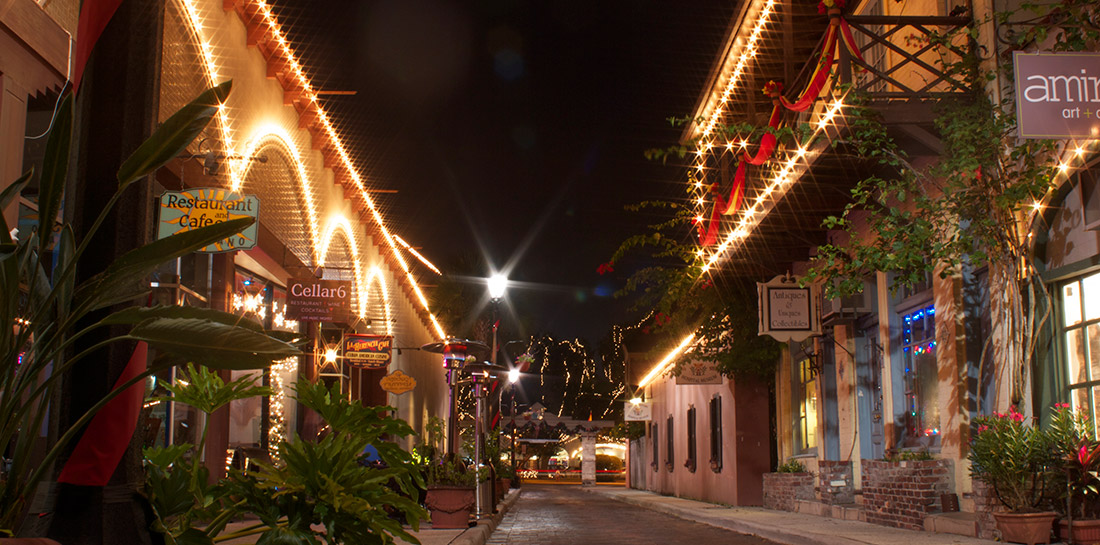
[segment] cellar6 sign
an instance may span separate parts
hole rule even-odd
[[[351,299],[352,289],[349,281],[319,280],[311,278],[293,279],[288,283],[287,290],[286,314],[288,318],[301,321],[311,321],[330,322],[347,320],[351,314]]]
[[[255,196],[238,194],[222,188],[194,188],[181,191],[167,191],[160,196],[159,203],[158,240],[175,234],[235,219],[247,217],[257,218],[259,213],[259,199]],[[205,253],[217,253],[254,248],[256,244],[258,221],[237,234],[212,244],[199,251]]]
[[[392,351],[392,336],[354,334],[344,336],[344,351],[343,356],[345,361],[354,367],[368,369],[385,369],[391,361]]]
[[[1015,67],[1015,89],[1019,135],[1024,138],[1039,139],[1078,138],[1100,138],[1100,53],[1045,52],[1027,53],[1016,51],[1013,58]]]

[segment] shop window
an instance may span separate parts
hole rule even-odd
[[[938,379],[936,355],[935,326],[935,309],[931,304],[906,313],[902,315],[901,362],[903,367],[904,429],[903,445],[910,446],[917,444],[927,445],[929,441],[935,441],[940,434],[940,419],[938,397]]]
[[[818,394],[817,381],[817,371],[812,358],[808,355],[801,358],[795,363],[794,375],[794,400],[796,404],[795,411],[795,427],[796,443],[801,454],[817,447]]]
[[[650,464],[654,471],[658,471],[659,467],[659,457],[658,424],[654,422],[650,424],[650,437],[652,444],[652,453],[651,464]]]
[[[672,415],[668,415],[666,422],[666,457],[665,464],[667,471],[671,473],[674,468],[674,419]]]
[[[688,409],[686,422],[687,430],[687,455],[684,466],[691,472],[694,473],[696,469],[697,444],[696,423],[696,410],[693,405]]]
[[[711,470],[717,473],[721,471],[722,467],[722,427],[721,412],[722,400],[720,396],[716,394],[709,402],[710,436],[710,457],[709,461]]]
[[[1092,412],[1095,426],[1095,416],[1100,400],[1100,323],[1100,273],[1094,273],[1074,280],[1061,286],[1060,306],[1061,306],[1060,338],[1064,344],[1063,350],[1066,366],[1071,405],[1076,408],[1089,408]]]

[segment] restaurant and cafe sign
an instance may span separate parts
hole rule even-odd
[[[392,336],[356,334],[348,334],[344,336],[343,355],[344,361],[353,367],[364,369],[384,369],[388,367],[392,357]]]
[[[287,318],[300,321],[340,322],[349,320],[351,315],[351,304],[352,290],[350,281],[326,280],[319,280],[311,278],[293,278],[287,284],[286,314]]]
[[[1016,51],[1014,55],[1015,89],[1019,137],[1037,139],[1083,138],[1092,139],[1100,137],[1100,53],[1090,52],[1047,52],[1027,53]]]
[[[803,287],[799,285],[799,279],[788,275],[780,275],[765,283],[757,283],[759,302],[759,335],[769,335],[781,342],[804,340],[812,336],[818,336],[822,334],[819,310],[820,288],[815,284]]]
[[[194,188],[181,191],[167,191],[159,196],[159,217],[157,235],[159,240],[175,234],[244,217],[258,218],[260,200],[254,195],[242,195],[223,188]],[[198,251],[205,253],[216,253],[250,249],[256,247],[258,222],[254,222],[249,227],[237,234],[212,244]]]

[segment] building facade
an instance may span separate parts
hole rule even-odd
[[[1051,191],[1017,216],[1052,308],[1047,321],[1036,321],[1038,343],[1031,359],[1014,358],[1020,340],[1008,330],[1027,325],[1006,320],[1009,294],[997,265],[968,267],[945,274],[942,266],[900,289],[891,273],[867,274],[860,294],[819,302],[821,330],[784,344],[768,411],[767,395],[743,391],[728,379],[722,387],[682,385],[658,372],[672,357],[653,365],[653,378],[640,386],[654,410],[644,438],[632,444],[631,461],[656,468],[631,468],[632,486],[662,493],[735,504],[754,504],[902,527],[992,536],[989,495],[970,478],[967,451],[974,417],[1019,406],[1042,425],[1054,403],[1069,402],[1082,411],[1096,412],[1093,371],[1094,282],[1100,281],[1094,195],[1096,156],[1091,138],[1056,140]],[[746,2],[715,65],[683,140],[695,149],[686,177],[697,205],[703,271],[764,282],[782,275],[803,276],[815,261],[818,245],[844,244],[849,236],[877,238],[863,215],[854,215],[855,230],[824,228],[823,219],[843,214],[856,181],[882,173],[852,159],[850,100],[859,95],[864,106],[880,115],[887,134],[916,170],[936,164],[944,153],[935,104],[975,91],[988,95],[995,104],[1011,100],[1012,79],[992,63],[1008,57],[1008,40],[993,40],[1013,31],[1012,21],[995,17],[1014,6],[985,2],[906,2],[808,3],[764,0]],[[761,484],[761,496],[731,496],[743,478],[738,470],[701,483],[685,470],[700,429],[770,421],[775,444],[774,456],[741,461]],[[975,90],[947,68],[975,49],[999,54],[984,55],[980,69],[995,77]],[[781,129],[799,127],[810,135],[798,144],[758,134],[750,139],[722,129],[740,124]],[[723,437],[727,449],[742,447],[741,431]],[[941,38],[962,27],[974,29],[969,38]],[[714,417],[706,408],[721,395],[723,412]],[[931,180],[911,189],[936,194],[937,184]],[[1042,51],[1051,41],[1025,44],[1025,51]],[[970,515],[942,517],[941,513],[960,510]],[[790,473],[772,473],[780,465]]]

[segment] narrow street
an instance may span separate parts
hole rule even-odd
[[[716,543],[744,545],[763,545],[776,543],[758,537],[746,535],[644,509],[583,490],[580,486],[525,483],[520,497],[487,541],[491,545],[622,545]]]

